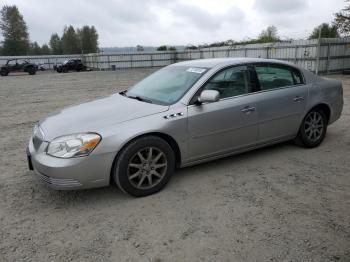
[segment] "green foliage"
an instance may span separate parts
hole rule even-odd
[[[186,46],[185,50],[196,50],[199,48],[197,46],[193,45],[189,45],[187,46]]]
[[[334,24],[339,30],[339,32],[345,35],[349,35],[350,33],[350,5],[347,5],[346,7],[339,12],[335,14],[335,17]],[[349,0],[346,0],[346,2],[349,2]]]
[[[155,50],[160,51],[167,51],[167,46],[165,45],[161,45],[163,46],[160,46]]]
[[[136,49],[138,52],[144,51],[144,47],[140,45],[138,45],[137,44]]]
[[[97,53],[99,49],[98,48],[98,35],[96,30],[94,26],[90,27],[86,25],[81,28],[82,29],[77,29],[77,33],[82,54],[83,53]]]
[[[174,46],[169,46],[168,51],[176,51],[176,47]]]
[[[53,34],[52,34],[50,39],[49,44],[51,48],[52,52],[52,54],[57,55],[59,55],[63,54],[62,42],[61,39],[57,33]]]
[[[309,37],[309,39],[318,39],[319,35],[319,30],[321,30],[321,37],[324,38],[335,38],[339,37],[338,29],[336,25],[332,25],[332,26],[326,23],[323,23],[315,28]]]
[[[31,55],[39,55],[43,54],[41,52],[41,48],[38,44],[37,42],[32,42],[34,43],[30,43],[30,46],[28,54]]]
[[[45,45],[42,45],[41,50],[41,54],[44,55],[49,55],[51,54],[51,50],[50,48],[47,44],[43,44]]]
[[[257,40],[259,43],[263,43],[276,42],[280,41],[277,31],[277,28],[274,26],[268,26],[266,29],[261,32]]]
[[[70,25],[69,27],[64,27],[64,29],[63,34],[61,39],[62,41],[63,54],[77,54],[81,53],[80,43],[79,38],[73,26]]]
[[[0,12],[1,18],[0,23],[0,27],[4,39],[3,43],[2,52],[5,55],[24,55],[28,53],[29,49],[29,36],[27,31],[27,27],[22,15],[20,13],[18,9],[15,5],[11,6],[4,5]]]

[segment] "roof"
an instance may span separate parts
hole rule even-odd
[[[289,65],[294,66],[294,65],[284,61],[272,59],[252,58],[248,58],[242,57],[244,58],[220,58],[204,59],[190,60],[177,63],[173,64],[173,66],[188,66],[201,67],[212,68],[216,66],[223,65],[221,66],[247,63],[258,63],[265,62],[272,63],[270,62],[281,64]]]

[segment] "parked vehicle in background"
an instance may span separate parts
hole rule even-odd
[[[19,59],[9,59],[11,60],[7,60],[6,64],[0,67],[0,75],[3,76],[7,76],[9,73],[14,72],[26,72],[31,75],[35,75],[37,70],[37,66],[33,63],[31,63],[25,60]]]
[[[69,71],[78,71],[76,72],[82,71],[86,71],[87,69],[87,68],[83,63],[81,59],[69,59],[71,60],[66,60],[63,64],[59,65],[55,65],[54,68],[58,73],[66,73]]]
[[[44,71],[47,69],[45,65],[46,64],[36,64],[36,66],[37,70]]]
[[[30,168],[36,171],[41,180],[56,189],[75,189],[107,186],[113,180],[122,191],[135,196],[146,196],[157,192],[163,188],[170,179],[176,167],[183,167],[200,163],[289,140],[294,140],[296,144],[309,148],[317,147],[324,139],[328,125],[339,119],[343,108],[343,94],[342,83],[337,80],[322,78],[308,71],[286,62],[276,60],[245,58],[223,58],[186,61],[170,65],[154,73],[127,90],[104,98],[67,108],[41,121],[35,127],[27,151]]]

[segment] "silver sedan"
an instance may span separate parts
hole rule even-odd
[[[308,71],[285,62],[273,60],[238,58],[196,60],[176,63],[159,70],[127,90],[101,99],[67,108],[39,122],[35,127],[27,149],[29,167],[36,172],[42,181],[56,189],[80,189],[106,186],[115,182],[121,190],[134,196],[145,196],[158,192],[167,184],[176,168],[197,164],[230,155],[289,140],[294,140],[296,144],[309,148],[318,146],[323,140],[326,134],[327,126],[340,118],[343,106],[342,82],[319,77]]]

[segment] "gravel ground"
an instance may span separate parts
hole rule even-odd
[[[34,173],[27,170],[25,148],[35,122],[60,108],[105,96],[129,86],[154,70],[148,69],[135,69],[112,72],[92,72],[61,74],[46,72],[33,76],[19,75],[0,78],[0,123],[2,152],[0,158],[0,261],[212,261],[350,261],[350,76],[331,76],[343,80],[344,87],[345,105],[342,118],[330,127],[326,139],[320,147],[308,150],[286,143],[193,167],[179,170],[165,189],[158,194],[143,198],[133,198],[123,194],[113,186],[91,190],[62,192],[49,189],[37,180]]]

